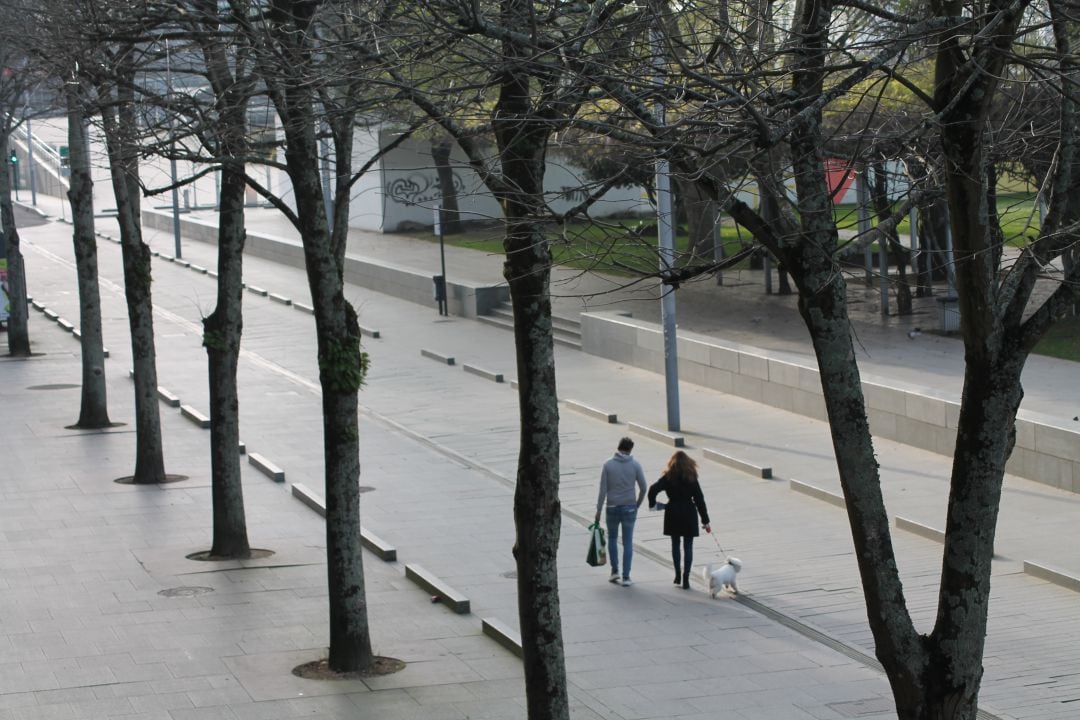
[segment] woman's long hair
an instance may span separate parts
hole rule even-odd
[[[674,453],[671,457],[665,469],[664,474],[673,482],[686,484],[697,481],[698,477],[697,466],[696,462],[681,450]]]

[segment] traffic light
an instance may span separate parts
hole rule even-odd
[[[14,165],[18,164],[18,159],[16,151],[12,150],[10,154],[10,163]]]

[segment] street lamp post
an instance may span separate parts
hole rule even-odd
[[[676,319],[675,286],[665,286],[661,283],[661,313],[663,332],[667,425],[669,431],[676,432],[680,430],[680,413],[678,377],[677,328]],[[665,276],[675,267],[673,209],[669,161],[662,156],[656,163],[656,182],[659,257],[661,276]],[[662,88],[663,75],[661,66],[662,58],[659,49],[659,33],[653,30],[653,56],[656,73],[655,82],[658,89]],[[658,94],[656,109],[657,122],[661,125],[665,122],[665,109],[662,96]]]
[[[181,228],[179,216],[179,200],[177,162],[175,155],[175,121],[171,110],[169,116],[169,151],[170,161],[172,220],[175,258],[180,259],[182,255],[181,240]],[[171,101],[173,89],[171,74],[171,59],[168,38],[165,42],[166,56],[166,70],[167,92]]]
[[[439,241],[440,255],[440,274],[434,281],[435,298],[437,302],[440,316],[449,316],[446,275],[444,235],[442,230],[441,215],[442,206],[441,201],[434,209],[434,232]]]
[[[27,171],[31,193],[31,203],[35,208],[37,204],[37,197],[35,173],[34,161],[33,142],[31,119],[32,109],[27,105],[26,112],[27,154]]]

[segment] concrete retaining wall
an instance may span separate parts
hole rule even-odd
[[[682,332],[678,338],[679,380],[699,385],[824,421],[825,408],[816,366],[757,349]],[[863,386],[873,435],[948,456],[953,453],[960,403],[937,396],[928,389],[864,380]],[[1016,445],[1006,469],[1012,474],[1074,492],[1080,492],[1080,433],[1056,423],[1054,419],[1023,411],[1018,415]],[[655,324],[606,313],[581,314],[582,349],[588,353],[662,374],[664,365],[662,330]]]
[[[432,276],[407,268],[357,257],[346,257],[344,274],[346,281],[378,292],[409,301],[436,307]],[[509,289],[505,285],[491,286],[452,281],[447,284],[448,308],[452,315],[471,317],[487,314],[509,298]],[[304,267],[303,246],[297,241],[249,232],[244,248],[246,254],[297,267]],[[181,222],[183,238],[213,244],[217,243],[217,227],[213,224],[182,216]],[[172,231],[172,214],[143,210],[143,222],[148,228]]]

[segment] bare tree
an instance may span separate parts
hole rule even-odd
[[[1071,203],[1076,136],[1076,64],[1072,44],[1076,5],[1053,1],[1043,3],[934,3],[927,7],[871,7],[859,2],[797,2],[778,65],[785,70],[772,76],[769,91],[749,96],[728,84],[738,69],[714,63],[721,56],[701,41],[667,57],[678,68],[683,113],[679,127],[658,123],[632,91],[620,94],[620,102],[656,136],[669,140],[665,150],[684,174],[695,177],[789,269],[799,293],[799,308],[814,347],[876,653],[892,684],[898,715],[905,720],[974,719],[982,671],[992,553],[1005,464],[1015,442],[1015,419],[1022,395],[1021,370],[1036,342],[1077,297],[1077,270],[1063,272],[1043,295],[1035,287],[1048,281],[1044,271],[1078,240]],[[854,249],[883,238],[912,205],[930,203],[944,191],[956,248],[956,272],[965,355],[965,377],[953,463],[937,616],[931,632],[917,632],[907,605],[894,552],[847,310],[847,290],[839,259],[845,250],[838,236],[823,162],[830,140],[824,118],[852,94],[865,92],[864,79],[913,84],[903,75],[905,51],[932,47],[935,72],[929,119],[912,124],[911,132],[928,133],[925,144],[944,171],[944,188],[917,187],[900,207],[856,243]],[[1059,116],[1049,137],[1058,160],[1049,179],[1049,211],[1035,242],[1008,253],[995,210],[996,164],[1019,147],[1002,144],[991,120],[996,104],[1010,101],[1000,90],[1015,63],[1038,68],[1039,79],[1060,96]],[[708,126],[714,137],[726,129],[732,149],[750,142],[762,151],[786,145],[795,186],[790,208],[767,219],[734,196],[729,187],[697,172],[703,147],[685,127]],[[1016,51],[1042,27],[1053,33],[1054,45],[1036,54]],[[851,33],[853,13],[869,13],[878,30],[870,34]],[[671,284],[707,266],[670,272],[663,279]],[[783,199],[791,196],[775,181],[763,190]],[[719,93],[734,99],[729,104],[714,100]]]
[[[236,28],[232,18],[246,15],[251,4],[238,0],[223,5],[212,0],[192,0],[177,26],[193,35],[193,45],[199,49],[212,97],[212,107],[194,107],[185,133],[200,141],[206,155],[201,159],[220,167],[221,177],[218,205],[217,270],[217,301],[214,311],[203,319],[203,342],[208,357],[211,434],[211,460],[213,512],[213,538],[209,555],[211,559],[243,558],[251,555],[246,523],[239,452],[239,401],[237,373],[242,333],[243,253],[246,236],[244,213],[247,185],[246,165],[250,151],[247,117],[248,106],[257,86],[250,49],[245,44],[247,37]],[[176,143],[170,141],[159,146],[176,148]],[[171,127],[164,129],[170,134],[176,131]]]
[[[142,189],[139,177],[139,148],[137,135],[135,74],[137,47],[131,43],[119,43],[107,49],[106,59],[114,73],[99,81],[98,90],[101,117],[109,160],[112,183],[117,205],[134,372],[136,427],[136,462],[132,482],[140,485],[166,482],[157,389],[156,353],[154,337],[150,249],[142,239],[140,210]]]
[[[344,672],[368,669],[373,662],[360,543],[358,393],[367,371],[367,355],[361,349],[357,312],[345,298],[343,272],[352,173],[352,143],[356,109],[352,94],[362,88],[362,77],[335,87],[329,67],[321,63],[334,55],[335,48],[320,33],[337,22],[346,27],[354,20],[351,6],[329,7],[326,12],[341,11],[325,26],[318,22],[323,3],[294,0],[273,0],[255,20],[244,25],[253,46],[260,48],[258,71],[283,125],[285,169],[292,183],[295,212],[266,188],[260,189],[286,216],[300,233],[315,316],[323,415],[330,642],[328,662],[332,670]],[[334,150],[334,196],[328,210],[320,165],[320,140],[316,130],[322,122],[329,126]]]
[[[18,42],[16,28],[21,26],[19,13],[13,8],[4,8],[0,16],[5,22],[10,22],[11,35],[3,38],[3,48],[0,52],[0,175],[0,261],[4,264],[6,293],[9,310],[7,322],[8,348],[10,356],[27,357],[31,354],[28,321],[28,306],[25,270],[18,231],[15,224],[11,182],[18,166],[13,170],[10,159],[14,157],[10,142],[13,134],[23,121],[26,110],[26,95],[35,85],[38,72],[28,61],[28,55]]]
[[[550,288],[552,253],[548,229],[583,214],[609,189],[621,182],[622,173],[583,186],[585,199],[565,213],[554,213],[544,184],[549,149],[556,134],[569,131],[596,86],[583,72],[610,48],[618,48],[623,18],[636,12],[619,2],[582,6],[507,0],[491,5],[429,0],[402,10],[391,36],[408,40],[383,56],[392,86],[459,143],[471,168],[498,202],[503,216],[504,277],[509,285],[514,323],[520,427],[514,506],[519,628],[522,636],[528,717],[534,720],[569,718],[569,710],[556,562],[561,528],[559,493],[559,427]],[[438,38],[438,43],[424,43],[423,38]]]
[[[71,73],[64,86],[67,105],[69,160],[70,171],[68,196],[72,211],[73,240],[79,291],[82,374],[81,405],[77,428],[103,428],[111,425],[108,414],[102,324],[90,159],[86,131],[86,87],[76,68]]]

